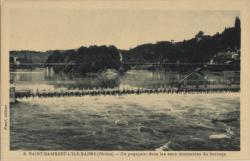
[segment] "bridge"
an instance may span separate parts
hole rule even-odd
[[[122,65],[133,66],[158,66],[175,67],[179,67],[183,66],[188,67],[196,67],[207,66],[208,68],[213,67],[239,67],[239,65],[237,64],[217,64],[199,63],[153,63],[155,62],[150,63],[146,63],[130,62],[123,62]],[[22,63],[18,64],[10,63],[10,67],[13,68],[33,67],[38,67],[43,68],[47,67],[60,66],[74,66],[85,65],[88,63],[77,63],[71,62],[73,63]]]

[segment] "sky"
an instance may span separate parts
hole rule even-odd
[[[33,50],[42,51],[58,49],[73,49],[81,46],[100,45],[114,45],[120,49],[128,49],[144,43],[155,43],[158,41],[181,41],[193,38],[199,31],[203,31],[207,35],[212,35],[218,32],[222,32],[225,28],[234,26],[235,17],[241,14],[237,11],[191,11],[157,10],[104,10],[100,9],[90,10],[83,10],[65,9],[54,10],[50,8],[44,9],[21,8],[19,9],[9,9],[9,32],[10,50]]]

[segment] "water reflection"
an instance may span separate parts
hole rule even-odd
[[[13,79],[17,88],[24,89],[22,88],[35,90],[43,88],[44,89],[86,89],[109,88],[146,88],[150,89],[155,88],[168,88],[176,86],[180,80],[184,78],[189,72],[183,72],[160,70],[151,71],[147,70],[130,70],[123,74],[115,77],[107,77],[100,74],[78,75],[69,75],[62,73],[56,74],[53,70],[43,69],[34,69],[36,70],[29,71],[21,70],[11,73],[11,79]],[[189,79],[184,82],[184,85],[188,87],[188,86],[215,85],[240,85],[240,72],[230,71],[218,72],[204,71],[204,75],[194,74]]]

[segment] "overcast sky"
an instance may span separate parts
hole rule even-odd
[[[233,26],[235,17],[240,15],[240,13],[236,11],[179,11],[157,10],[75,10],[71,9],[63,10],[43,9],[23,9],[11,9],[9,13],[10,47],[11,50],[41,50],[43,51],[53,49],[68,49],[77,48],[81,46],[98,45],[114,45],[121,49],[128,49],[144,43],[154,43],[158,41],[168,41],[172,40],[177,41],[187,40],[193,37],[201,30],[207,35],[212,35],[218,32],[222,32],[227,27]]]

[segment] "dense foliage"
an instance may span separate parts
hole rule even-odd
[[[186,63],[197,62],[202,63],[207,62],[217,53],[229,49],[233,50],[240,49],[240,21],[238,17],[236,17],[235,22],[235,26],[230,28],[226,28],[222,33],[218,33],[212,36],[204,35],[205,34],[201,31],[193,38],[189,40],[185,40],[181,42],[176,42],[162,41],[155,44],[146,44],[140,45],[134,48],[127,51],[123,52],[123,60],[126,62],[139,62],[143,63],[148,62],[158,62],[162,63],[167,62],[174,62],[178,61]]]
[[[75,50],[69,50],[61,51],[57,50],[51,55],[49,57],[46,63],[47,66],[53,66],[55,71],[61,71],[75,73],[80,73],[97,72],[102,71],[109,68],[117,69],[118,70],[119,69],[121,64],[119,52],[114,46],[91,46],[89,47],[80,47],[79,49]],[[59,64],[62,63],[64,64]]]
[[[114,46],[99,46],[81,47],[77,49],[67,50],[52,50],[44,52],[26,51],[11,51],[10,56],[18,57],[21,63],[44,63],[48,66],[53,67],[56,72],[62,71],[68,73],[77,73],[100,72],[104,71],[109,68],[120,70],[126,68],[128,63],[174,63],[178,62],[183,63],[207,63],[216,53],[228,50],[228,49],[233,50],[240,49],[241,30],[240,23],[240,19],[236,16],[234,27],[227,28],[221,33],[217,33],[211,36],[205,35],[203,31],[199,31],[192,39],[179,42],[165,41],[158,42],[154,44],[143,44],[129,50],[119,50]]]

